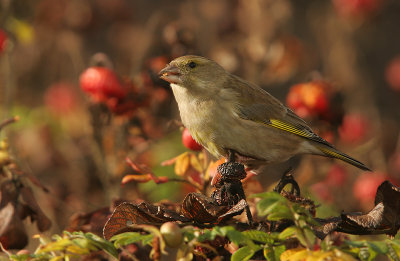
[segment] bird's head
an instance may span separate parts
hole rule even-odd
[[[192,90],[199,90],[199,91],[207,89],[209,92],[211,88],[212,89],[222,85],[218,84],[223,81],[227,73],[222,67],[215,62],[206,58],[198,56],[190,55],[179,57],[170,62],[166,67],[159,72],[160,78],[171,83],[172,84],[176,84]]]

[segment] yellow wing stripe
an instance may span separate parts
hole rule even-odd
[[[346,161],[351,160],[349,157],[346,157],[338,153],[327,148],[319,147],[318,147],[322,152],[332,157],[344,160]]]
[[[358,167],[365,170],[369,170],[364,164],[344,154],[341,154],[330,149],[319,146],[318,149],[319,149],[324,153],[329,156],[342,160]]]
[[[315,136],[315,134],[309,132],[295,127],[295,126],[288,124],[279,120],[274,119],[270,119],[268,123],[268,125],[297,135],[308,138],[314,138]]]

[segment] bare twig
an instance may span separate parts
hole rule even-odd
[[[19,116],[14,116],[14,117],[7,119],[0,123],[0,131],[5,127],[10,124],[15,122],[19,120]]]

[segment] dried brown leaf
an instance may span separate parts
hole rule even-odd
[[[199,223],[211,223],[217,221],[217,219],[230,208],[226,206],[219,206],[215,199],[206,196],[200,193],[189,193],[185,198],[182,204],[182,209],[181,211],[184,216],[190,219]]]
[[[334,231],[342,232],[350,234],[362,235],[373,234],[385,234],[394,236],[400,228],[400,188],[395,186],[388,181],[385,181],[378,187],[375,200],[375,207],[369,212],[365,214],[359,213],[343,213],[338,217],[334,217],[326,219],[315,219],[322,225],[314,228],[318,237],[322,238]]]
[[[161,206],[157,206],[149,204],[145,202],[138,204],[133,204],[128,202],[124,202],[117,206],[113,213],[106,223],[103,230],[103,234],[104,238],[109,239],[114,235],[120,233],[128,231],[132,231],[132,225],[149,224],[161,224],[168,221],[178,221],[185,222],[190,221],[171,210],[165,208]]]
[[[4,248],[9,249],[21,249],[25,247],[28,242],[28,238],[23,224],[21,219],[16,211],[15,206],[10,202],[0,210],[0,241]]]
[[[39,231],[41,232],[45,231],[49,229],[51,225],[51,221],[44,213],[41,209],[36,200],[32,190],[30,187],[22,187],[20,190],[20,194],[22,198],[29,207],[33,210],[33,214],[31,217],[32,219],[37,221],[37,226]]]

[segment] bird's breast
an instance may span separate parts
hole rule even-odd
[[[234,125],[233,118],[233,108],[226,108],[227,103],[221,101],[221,97],[217,95],[212,97],[200,96],[191,94],[186,88],[175,84],[171,84],[172,89],[179,108],[181,118],[183,123],[188,129],[194,139],[202,145],[207,148],[208,151],[216,156],[221,156],[224,152],[222,145],[219,143],[220,137],[224,133],[224,129],[232,127]]]

